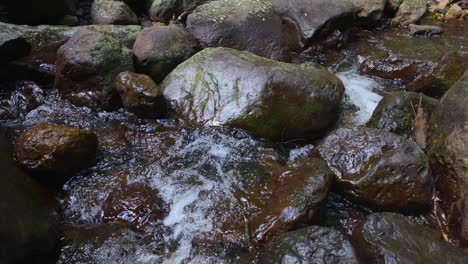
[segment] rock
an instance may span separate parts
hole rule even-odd
[[[143,117],[156,118],[160,118],[164,117],[167,111],[167,105],[163,95],[162,90],[150,77],[146,75],[127,72],[121,72],[116,78],[116,89],[120,97],[125,108],[138,115]]]
[[[0,22],[0,27],[8,30],[12,30],[18,33],[31,47],[30,51],[28,56],[13,61],[9,64],[10,72],[4,76],[9,77],[13,80],[24,79],[30,79],[32,75],[34,80],[43,82],[45,81],[47,85],[54,82],[56,67],[55,68],[57,50],[70,39],[72,35],[81,29],[88,29],[97,30],[113,36],[123,42],[125,46],[131,48],[135,42],[136,36],[141,30],[140,26],[97,25],[76,27],[54,26],[45,25],[37,26],[28,26],[8,24]]]
[[[0,32],[0,66],[5,64],[14,59],[17,59],[28,55],[31,47],[29,43],[22,37],[20,33],[13,29],[7,28],[3,28]]]
[[[264,251],[260,255],[258,263],[264,264],[271,263],[344,263],[360,263],[356,254],[349,240],[338,231],[330,228],[315,226],[310,227],[287,233],[278,236],[266,246]]]
[[[445,15],[445,19],[448,20],[453,20],[460,19],[463,15],[463,10],[458,4],[454,4],[450,6],[450,7],[447,11]]]
[[[313,217],[326,200],[331,187],[333,175],[325,162],[318,158],[300,160],[282,168],[273,171],[273,175],[257,185],[247,188],[247,191],[235,198],[241,201],[249,201],[252,208],[257,208],[257,212],[248,217],[249,223],[249,230],[253,230],[251,236],[255,241],[262,242],[267,241],[276,235],[295,229],[311,221]],[[225,223],[228,227],[231,223]]]
[[[27,169],[33,172],[40,173],[64,174],[75,170],[87,167],[95,160],[97,145],[97,137],[90,131],[62,125],[58,125],[38,124],[24,131],[18,138],[15,145],[15,155],[18,163]]]
[[[301,35],[307,40],[327,36],[335,30],[343,30],[344,28],[348,28],[353,24],[355,13],[358,11],[354,4],[349,0],[317,0],[311,1],[305,0],[291,1],[273,0],[272,2],[275,10],[280,16],[289,18],[296,23],[299,28]]]
[[[388,0],[386,5],[386,9],[390,11],[390,13],[395,14],[398,10],[400,6],[404,0]]]
[[[140,183],[133,183],[133,184],[121,186],[121,187],[112,191],[107,197],[102,207],[102,220],[105,222],[113,222],[119,224],[128,224],[137,229],[143,230],[147,226],[156,222],[164,218],[166,209],[164,207],[163,202],[156,191],[145,185]]]
[[[392,23],[397,24],[407,24],[414,23],[420,20],[426,12],[427,8],[427,0],[403,0],[399,7],[397,12],[395,16],[392,21]]]
[[[38,260],[46,260],[42,258],[53,254],[58,244],[58,220],[57,214],[53,208],[52,199],[46,191],[37,183],[16,166],[9,151],[3,132],[1,130],[0,141],[0,166],[2,170],[0,177],[0,191],[1,197],[0,210],[2,214],[0,218],[0,263],[34,263]]]
[[[138,36],[133,47],[134,60],[136,68],[139,72],[147,74],[155,80],[155,81],[160,82],[178,65],[193,55],[198,49],[198,43],[192,35],[182,28],[174,26],[159,26],[144,29]]]
[[[441,27],[428,25],[422,25],[410,24],[409,27],[411,34],[415,35],[419,35],[432,36],[439,35],[443,33],[444,31]]]
[[[37,24],[46,24],[55,22],[56,20],[65,15],[74,13],[78,5],[78,0],[46,0],[42,1],[30,0],[6,0],[5,3],[6,4],[9,16],[15,21],[20,23]]]
[[[177,67],[165,80],[162,85],[165,95],[179,115],[190,122],[208,126],[225,125],[244,129],[256,136],[276,141],[309,138],[321,133],[324,129],[333,124],[337,117],[339,105],[344,91],[342,82],[335,76],[319,65],[311,63],[298,65],[272,61],[247,52],[223,48],[210,48],[202,51]]]
[[[386,0],[353,0],[352,2],[356,7],[359,10],[357,14],[358,18],[359,19],[365,22],[372,24],[374,24],[380,21],[384,15],[385,8],[388,1]]]
[[[409,58],[402,58],[394,56],[390,56],[386,58],[372,57],[365,60],[360,67],[360,73],[369,76],[374,76],[389,80],[396,80],[403,85],[409,91],[417,92],[423,90],[435,82],[438,65],[434,62],[421,60],[417,60]]]
[[[176,18],[183,13],[191,11],[196,8],[196,7],[212,0],[190,0],[192,1],[184,0],[153,0],[151,6],[149,9],[149,14],[152,20],[161,21],[168,21],[174,18]]]
[[[371,118],[366,125],[366,126],[380,129],[400,135],[411,139],[413,135],[413,123],[415,119],[416,112],[420,101],[423,109],[427,116],[427,120],[429,120],[433,110],[438,105],[438,101],[422,94],[410,92],[400,92],[396,93],[393,93],[386,96],[380,101]]]
[[[453,203],[459,204],[458,209],[453,212],[461,218],[453,217],[461,228],[460,234],[466,245],[468,245],[468,223],[467,225],[468,209],[466,202],[468,199],[468,180],[467,173],[468,141],[467,118],[468,94],[468,70],[463,76],[444,96],[441,100],[439,106],[435,109],[431,119],[430,126],[431,133],[429,155],[432,167],[437,178],[437,187],[440,191],[446,208],[450,208]]]
[[[432,180],[430,172],[428,159],[425,154],[414,142],[388,132],[376,129],[362,127],[358,128],[342,128],[329,135],[319,146],[320,154],[327,162],[331,169],[335,172],[338,188],[343,192],[350,195],[359,200],[383,207],[395,209],[418,208],[431,204],[432,188]]]
[[[91,16],[93,24],[110,24],[125,25],[138,24],[138,18],[136,15],[126,3],[121,1],[107,0],[94,0],[91,11]]]
[[[391,213],[375,213],[368,216],[368,218],[361,229],[356,230],[352,237],[356,237],[360,244],[358,248],[363,251],[362,254],[366,263],[454,263],[464,263],[466,259],[466,254],[461,250],[448,243],[434,237],[431,230],[409,220],[402,215]]]
[[[257,55],[276,60],[286,61],[290,60],[290,52],[286,42],[286,36],[283,30],[283,24],[279,15],[275,13],[273,6],[269,0],[254,0],[256,1],[244,0],[235,1],[227,0],[217,0],[197,7],[187,18],[187,28],[204,47],[224,47],[251,52]]]
[[[62,96],[74,104],[80,106],[86,106],[95,110],[111,109],[118,105],[118,97],[115,90],[115,78],[120,72],[133,70],[133,65],[131,51],[120,41],[115,38],[111,35],[91,28],[78,30],[64,45],[60,47],[57,53],[57,64],[55,84]]]

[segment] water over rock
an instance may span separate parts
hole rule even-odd
[[[163,84],[164,94],[178,114],[190,122],[208,126],[213,125],[227,125],[245,129],[256,136],[279,141],[283,140],[311,138],[322,132],[336,120],[340,101],[344,91],[342,82],[335,76],[317,64],[311,63],[297,65],[278,62],[259,57],[251,53],[222,48],[210,48],[200,52],[176,68],[166,79]]]
[[[264,251],[260,255],[258,263],[266,264],[281,263],[346,263],[355,264],[359,263],[357,255],[348,239],[338,231],[330,228],[315,226],[306,228],[283,234],[277,237],[266,246]]]
[[[360,127],[356,128],[341,128],[331,134],[320,144],[319,149],[322,156],[328,163],[330,167],[337,175],[336,180],[340,190],[360,200],[379,206],[394,208],[417,208],[427,206],[431,203],[432,189],[432,178],[430,173],[428,159],[423,151],[412,141],[403,138],[395,134],[372,128]]]

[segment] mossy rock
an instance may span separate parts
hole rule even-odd
[[[314,63],[298,64],[283,63],[263,58],[250,53],[224,48],[209,48],[198,53],[177,67],[165,80],[162,85],[165,95],[179,115],[191,123],[206,126],[226,125],[244,129],[259,137],[276,141],[312,138],[317,136],[336,121],[340,102],[344,91],[343,83],[335,76],[322,67]]]

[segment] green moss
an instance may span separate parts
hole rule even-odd
[[[317,114],[321,112],[323,108],[322,104],[320,102],[310,101],[312,102],[307,102],[304,109],[305,113],[310,114]]]

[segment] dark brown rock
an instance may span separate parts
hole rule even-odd
[[[336,180],[340,190],[358,199],[375,205],[397,209],[416,208],[427,206],[431,203],[432,191],[432,178],[430,173],[428,159],[423,151],[413,142],[397,135],[382,130],[362,127],[358,128],[346,128],[338,129],[326,138],[319,146],[319,151],[330,167],[336,174]]]
[[[120,97],[125,108],[138,115],[143,117],[154,118],[161,118],[165,116],[168,107],[163,96],[162,90],[150,77],[146,75],[127,72],[121,72],[116,78],[116,89]]]
[[[97,142],[96,136],[90,131],[73,127],[61,125],[38,124],[24,131],[18,138],[15,145],[15,155],[17,160],[22,166],[31,171],[41,173],[64,174],[90,165],[94,160],[96,156]]]

